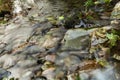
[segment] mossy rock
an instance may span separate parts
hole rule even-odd
[[[111,14],[111,18],[114,19],[120,19],[120,0],[115,6]]]

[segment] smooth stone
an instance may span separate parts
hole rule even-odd
[[[55,78],[55,68],[48,68],[48,69],[42,72],[42,76],[44,76],[48,79],[46,80],[54,80]]]
[[[63,43],[62,50],[74,50],[72,51],[77,50],[82,50],[85,51],[83,50],[87,51],[89,49],[90,45],[90,37],[89,37],[91,32],[95,31],[94,30],[94,29],[87,30],[81,29],[70,29],[72,30],[68,30],[66,33],[62,42]]]
[[[10,74],[9,79],[14,77],[15,78],[20,78],[23,73],[25,73],[25,71],[23,69],[15,67],[13,67],[7,70],[11,72],[11,76]]]
[[[16,67],[19,66],[17,67],[26,68],[24,69],[30,68],[37,65],[37,64],[36,60],[31,60],[33,59],[29,60],[31,59],[27,60],[21,60],[17,62]]]
[[[32,71],[28,71],[24,73],[20,79],[21,80],[31,80],[31,76],[32,78],[33,76],[34,75]]]

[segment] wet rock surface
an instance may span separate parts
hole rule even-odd
[[[119,1],[115,6],[111,14],[112,14],[111,18],[118,19],[120,18],[119,12],[120,13],[119,11],[120,3]]]
[[[0,26],[0,75],[0,79],[5,78],[12,78],[22,80],[75,80],[108,80],[106,79],[115,80],[119,80],[120,78],[119,57],[119,53],[117,53],[119,50],[119,46],[116,46],[112,47],[108,45],[111,44],[111,38],[109,38],[108,34],[109,32],[109,35],[113,28],[106,25],[102,27],[86,29],[87,28],[67,29],[63,26],[65,25],[56,25],[52,24],[49,20],[42,20],[43,16],[37,15],[36,16],[37,11],[35,12],[36,8],[35,10],[30,10],[29,15],[25,16],[21,14],[18,15],[8,23]],[[28,4],[30,5],[22,5],[26,7],[23,8],[31,8],[32,4]],[[31,14],[35,19],[34,20],[30,20],[30,19]],[[38,7],[38,5],[36,6],[34,5],[34,8]],[[33,2],[33,4],[35,4],[38,2]],[[60,1],[54,1],[57,3]],[[48,6],[48,4],[47,4],[43,6]],[[40,1],[43,2],[44,4],[44,1]],[[40,4],[39,9],[41,6]],[[116,51],[113,50],[116,49]],[[38,3],[39,5],[39,0]]]

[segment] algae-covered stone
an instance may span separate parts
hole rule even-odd
[[[111,18],[114,19],[120,19],[120,0],[115,6],[111,14]]]

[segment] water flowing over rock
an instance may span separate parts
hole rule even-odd
[[[80,80],[118,80],[120,79],[119,75],[119,69],[120,71],[119,64],[119,52],[119,46],[110,46],[111,42],[111,36],[109,39],[108,33],[110,35],[113,37],[118,34],[111,34],[113,28],[109,24],[105,25],[102,25],[102,27],[93,27],[89,28],[85,27],[86,28],[82,27],[74,29],[75,26],[71,28],[66,28],[64,24],[63,26],[64,21],[64,19],[62,24],[57,24],[57,19],[71,16],[78,12],[79,14],[80,9],[84,7],[80,5],[83,4],[85,0],[77,0],[73,1],[69,0],[13,0],[13,19],[12,19],[5,24],[1,24],[0,27],[0,79],[4,79],[6,78],[10,79],[29,80]],[[55,20],[55,24],[48,20],[50,19]],[[67,23],[71,25],[75,23]],[[119,39],[115,41],[119,43]],[[99,22],[98,22],[96,23],[103,24]],[[74,18],[75,19],[73,22],[77,20]],[[77,8],[80,7],[79,9]]]

